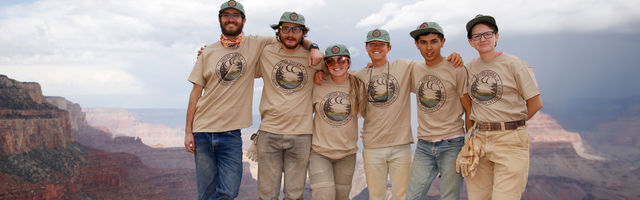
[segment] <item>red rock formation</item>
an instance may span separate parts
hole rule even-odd
[[[527,126],[529,130],[531,142],[567,142],[571,143],[576,142],[582,142],[580,135],[577,133],[569,132],[562,128],[562,126],[554,119],[549,115],[545,113],[538,112],[534,117],[527,122]]]
[[[51,98],[51,102],[72,113],[59,109],[45,101],[36,83],[21,83],[0,74],[0,199],[194,199],[196,194],[195,181],[195,174],[193,170],[151,168],[144,165],[138,157],[127,153],[110,153],[86,147],[75,142],[73,132],[82,137],[82,141],[97,145],[106,145],[111,140],[111,135],[88,126],[77,104],[67,102],[61,98]],[[141,144],[140,140],[133,139],[134,143]]]
[[[4,156],[12,154],[24,153],[47,148],[65,148],[68,142],[74,141],[71,131],[68,112],[59,109],[45,102],[40,90],[40,86],[36,83],[22,83],[9,78],[0,74],[0,145],[0,156]]]

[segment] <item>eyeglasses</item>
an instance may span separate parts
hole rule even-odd
[[[481,40],[481,37],[484,37],[484,39],[488,39],[487,40],[492,38],[493,37],[495,32],[493,31],[487,31],[487,32],[475,34],[472,34],[471,37],[472,40],[475,41]]]
[[[291,31],[295,34],[301,33],[301,32],[305,30],[305,27],[301,26],[290,27],[288,26],[279,26],[280,31],[285,34],[291,32]]]
[[[386,92],[383,94],[384,98],[376,98],[375,96],[377,92],[376,91],[374,81],[372,80],[372,76],[373,66],[369,69],[370,75],[370,76],[367,89],[367,101],[370,102],[386,102],[388,101],[390,97],[389,90],[389,80],[390,82],[389,75],[389,63],[387,63],[386,86]]]
[[[342,65],[346,63],[348,64],[350,61],[348,57],[344,56],[340,56],[336,58],[327,58],[325,61],[326,65],[329,66],[334,66],[338,64]]]
[[[218,17],[226,19],[232,18],[233,19],[239,19],[243,16],[240,14],[236,14],[238,13],[232,14],[227,13],[223,13],[218,15],[220,16]]]

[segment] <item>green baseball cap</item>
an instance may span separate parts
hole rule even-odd
[[[380,41],[390,43],[390,36],[388,32],[386,30],[382,29],[376,29],[369,31],[367,34],[367,39],[365,43],[367,43],[373,41]]]
[[[466,28],[468,33],[468,35],[470,35],[471,29],[477,24],[481,22],[484,22],[492,25],[495,26],[496,30],[497,31],[498,31],[498,27],[494,18],[491,16],[486,15],[478,14],[466,24]]]
[[[442,28],[438,23],[434,22],[423,22],[422,24],[418,26],[415,30],[410,32],[410,36],[415,39],[416,39],[421,35],[425,34],[426,33],[435,33],[442,34],[444,37],[444,33]]]
[[[222,14],[223,11],[230,8],[235,9],[241,12],[244,17],[245,13],[245,10],[244,12],[243,6],[242,4],[234,0],[230,0],[228,1],[223,3],[220,8],[219,13],[220,14]]]
[[[303,15],[295,12],[284,12],[281,16],[278,24],[272,24],[270,28],[277,29],[280,24],[285,23],[291,23],[300,25],[305,26],[305,19]]]
[[[336,56],[346,56],[350,58],[350,53],[348,49],[345,45],[340,44],[336,44],[326,48],[324,57],[325,59],[329,57]]]

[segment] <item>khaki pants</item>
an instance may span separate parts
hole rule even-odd
[[[508,200],[513,200],[520,199],[526,187],[529,169],[529,134],[525,125],[514,130],[496,131],[476,131],[477,135],[483,143],[486,155],[480,160],[475,177],[470,178],[466,178],[468,194],[469,200],[483,200],[487,199]]]
[[[351,188],[352,178],[354,173],[356,160],[356,153],[337,160],[330,159],[312,150],[309,160],[309,175],[311,187],[312,199],[315,200],[345,200],[349,199],[349,195]]]
[[[312,135],[284,135],[271,133],[260,130],[257,146],[258,150],[258,191],[259,199],[264,200],[277,200],[280,193],[282,175],[284,172],[284,199],[298,199],[302,200],[306,179],[307,167],[311,145],[311,139]]]
[[[382,200],[386,199],[387,183],[387,175],[388,173],[392,186],[392,197],[396,200],[404,200],[406,196],[412,157],[410,144],[401,145],[379,148],[364,148],[363,153],[364,166],[367,185],[369,190],[369,200]]]

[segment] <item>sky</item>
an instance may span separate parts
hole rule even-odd
[[[369,60],[364,48],[365,33],[375,28],[384,28],[390,32],[392,49],[388,56],[390,60],[402,58],[422,60],[409,35],[410,31],[424,21],[435,21],[442,25],[447,39],[442,53],[446,55],[458,51],[466,62],[478,56],[466,39],[465,23],[477,14],[493,15],[498,22],[500,37],[497,50],[516,55],[533,66],[545,104],[565,105],[577,101],[595,99],[615,99],[640,95],[640,80],[635,76],[640,73],[640,0],[615,0],[499,1],[495,0],[473,1],[426,0],[420,1],[353,0],[349,1],[325,0],[283,0],[275,1],[253,0],[238,0],[244,5],[247,17],[244,32],[250,35],[275,35],[268,25],[276,23],[283,11],[295,11],[305,16],[307,25],[311,30],[306,38],[319,44],[322,49],[339,42],[348,46],[353,58],[352,69],[361,69]],[[34,0],[29,1],[3,0],[0,4],[0,73],[20,81],[38,82],[46,96],[62,96],[85,107],[162,108],[186,108],[191,85],[187,80],[196,58],[196,52],[202,46],[219,40],[220,32],[217,16],[221,1],[203,0],[176,1],[172,0]],[[255,85],[254,106],[256,111],[263,82],[258,80]]]

